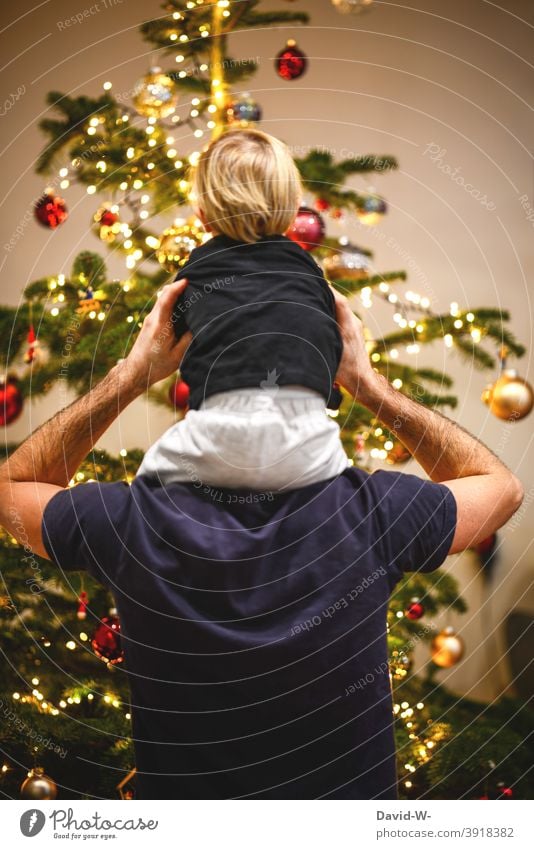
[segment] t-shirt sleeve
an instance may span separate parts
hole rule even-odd
[[[50,559],[63,570],[85,570],[106,586],[114,584],[116,571],[120,562],[123,549],[123,531],[129,502],[129,486],[125,483],[101,483],[94,482],[80,485],[61,491],[50,500],[43,514],[42,527],[43,542]]]
[[[369,476],[368,483],[372,488],[375,517],[380,537],[380,545],[388,562],[395,565],[401,573],[413,571],[429,572],[438,568],[449,554],[456,526],[456,501],[449,487],[408,474],[398,472],[378,471]]]

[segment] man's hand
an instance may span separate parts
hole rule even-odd
[[[152,310],[145,319],[134,346],[123,364],[123,373],[139,391],[143,391],[153,384],[167,377],[178,369],[192,338],[192,334],[188,332],[177,342],[172,321],[173,308],[178,297],[186,288],[188,280],[182,279],[165,286]]]
[[[349,305],[347,298],[332,288],[336,306],[336,316],[343,344],[343,352],[336,377],[336,381],[348,391],[355,399],[364,403],[370,392],[371,388],[375,386],[377,375],[372,366],[366,349],[362,323],[352,311]]]
[[[29,437],[0,468],[0,522],[21,544],[42,556],[47,557],[41,534],[42,515],[50,499],[67,485],[82,460],[121,411],[153,383],[166,377],[177,369],[191,339],[189,332],[176,342],[171,319],[174,302],[187,285],[185,279],[166,286],[151,312],[147,317],[129,356],[112,368],[108,375],[88,393],[57,414]]]

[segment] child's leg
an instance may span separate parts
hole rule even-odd
[[[202,415],[198,421],[198,412],[189,410],[186,417],[169,428],[146,452],[137,473],[157,480],[164,485],[174,482],[192,483],[198,486],[209,482],[204,479],[206,470],[209,467],[209,456],[211,452],[211,445],[203,426]]]

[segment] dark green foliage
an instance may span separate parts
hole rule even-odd
[[[376,289],[381,283],[400,282],[407,280],[407,274],[403,271],[392,271],[361,278],[362,279],[349,279],[341,278],[337,279],[333,282],[333,286],[339,291],[347,297],[357,293],[366,288]]]
[[[0,532],[0,653],[4,667],[0,687],[1,749],[9,771],[0,774],[0,794],[15,798],[28,769],[39,765],[59,783],[59,798],[117,798],[116,785],[134,764],[128,717],[128,691],[123,667],[109,668],[92,653],[88,638],[113,601],[102,587],[76,572],[62,574],[48,561],[30,557],[4,533]],[[29,283],[17,307],[0,307],[0,335],[4,363],[19,374],[24,397],[44,395],[58,380],[77,393],[85,392],[128,352],[159,287],[170,278],[159,266],[152,274],[138,268],[122,281],[109,280],[102,256],[86,250],[76,257],[69,277],[52,275]],[[475,798],[499,780],[513,784],[516,798],[531,798],[534,790],[531,753],[532,713],[523,705],[508,699],[490,707],[454,697],[435,682],[437,670],[430,661],[422,678],[409,673],[394,682],[395,703],[420,704],[411,732],[398,707],[396,725],[401,795],[411,798]],[[150,228],[140,215],[141,201],[132,184],[140,177],[151,217],[188,204],[188,162],[169,159],[166,139],[170,124],[156,124],[149,149],[144,124],[131,106],[108,94],[95,98],[51,92],[47,99],[54,112],[39,124],[48,141],[37,162],[37,173],[50,174],[57,164],[73,164],[70,179],[120,204],[120,214],[130,223],[132,249],[141,249],[145,260],[154,259]],[[494,368],[495,358],[471,338],[471,328],[479,328],[482,337],[520,357],[525,351],[508,328],[509,314],[489,307],[460,313],[462,328],[454,328],[454,318],[404,304],[402,308],[422,329],[404,327],[368,343],[375,367],[390,380],[402,380],[402,392],[430,406],[455,406],[451,377],[433,369],[402,364],[389,355],[394,345],[426,344],[450,334],[457,351],[482,368]],[[211,24],[211,3],[188,10],[186,0],[167,0],[164,14],[141,25],[143,39],[170,57],[184,56],[167,71],[185,96],[199,97],[198,119],[205,117],[215,68],[212,62],[214,37],[202,38],[198,27]],[[388,617],[391,658],[412,654],[417,644],[431,640],[430,616],[448,610],[465,611],[455,580],[443,571],[410,574],[397,585]],[[347,182],[356,175],[387,173],[398,166],[394,156],[361,155],[336,162],[330,151],[316,150],[296,160],[306,191],[336,208],[357,212],[365,196]],[[219,41],[226,84],[238,87],[258,69],[254,56],[234,60],[227,52],[230,32],[308,21],[308,15],[299,8],[259,11],[260,0],[232,2]],[[355,433],[365,433],[367,447],[379,449],[396,440],[367,409],[345,395],[339,418],[347,454],[353,456]],[[143,454],[132,450],[124,459],[95,450],[79,470],[84,480],[131,480]],[[384,285],[407,280],[406,272],[398,270],[334,282],[339,292],[358,296],[366,287],[385,299]],[[21,365],[30,323],[35,326],[44,354],[31,367]],[[425,605],[425,617],[415,622],[399,615],[415,596]],[[149,393],[152,400],[167,404],[172,378]],[[89,593],[88,619],[80,621],[76,615],[80,591]],[[317,258],[341,249],[338,240],[326,237]],[[172,128],[197,126],[193,117],[182,117]],[[431,758],[419,755],[428,740],[435,743]],[[177,30],[189,36],[186,42],[170,39]],[[404,771],[407,761],[416,765],[414,774]],[[38,736],[52,744],[34,747]],[[97,210],[87,207],[88,225]],[[407,774],[414,787],[405,788]]]
[[[532,755],[532,744],[534,736],[534,711],[532,705],[513,698],[503,698],[489,706],[464,698],[458,698],[444,688],[438,687],[429,694],[434,719],[427,727],[429,732],[443,738],[426,764],[417,767],[416,772],[410,776],[414,786],[409,791],[400,783],[401,796],[408,798],[443,799],[478,799],[485,795],[492,799],[499,798],[501,786],[512,788],[514,799],[532,799],[534,795],[534,775]],[[399,775],[406,777],[403,760],[406,755],[405,734],[400,723],[397,728],[397,743],[399,750]],[[420,688],[413,698],[424,698],[425,690]]]
[[[44,118],[39,125],[44,134],[50,138],[50,142],[38,158],[36,168],[37,173],[44,174],[49,172],[57,154],[82,135],[85,123],[94,116],[100,116],[109,118],[117,116],[115,101],[106,94],[96,99],[81,96],[77,98],[72,98],[60,92],[50,92],[47,98],[48,104],[60,114],[63,118]]]
[[[90,638],[100,619],[108,614],[112,601],[104,589],[85,574],[71,572],[62,574],[47,560],[26,555],[2,530],[0,538],[0,653],[3,671],[0,686],[1,741],[3,760],[10,768],[0,779],[0,792],[18,799],[20,785],[28,769],[40,765],[60,785],[58,798],[98,797],[117,798],[116,786],[125,771],[129,771],[134,763],[130,734],[128,687],[123,667],[109,668],[95,656],[88,640],[79,636],[86,634]],[[106,481],[133,477],[143,453],[131,451],[126,458],[113,457],[102,451],[93,451],[79,470],[86,477]],[[77,618],[78,598],[82,590],[88,593],[89,605],[85,621]],[[66,643],[72,639],[76,646],[74,650],[68,649]],[[34,690],[43,694],[41,701],[32,694]],[[60,712],[55,716],[48,709],[52,706]],[[64,708],[59,707],[61,699],[68,703]]]
[[[335,162],[331,153],[325,151],[313,150],[304,158],[296,158],[295,161],[300,172],[304,187],[337,208],[348,208],[357,209],[362,207],[364,196],[352,190],[343,189],[343,185],[349,175],[373,172],[384,173],[397,167],[397,161],[392,156],[383,156],[367,155]]]

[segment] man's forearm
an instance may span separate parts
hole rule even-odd
[[[454,496],[456,507],[456,526],[450,552],[455,553],[470,547],[501,527],[520,506],[523,496],[523,489],[520,482],[495,455],[474,437],[450,420],[414,401],[394,389],[386,378],[374,371],[368,357],[361,321],[353,314],[346,299],[334,291],[337,317],[343,343],[343,353],[336,378],[354,398],[368,408],[405,446],[434,482],[445,484]]]
[[[30,481],[52,484],[63,487],[67,485],[81,462],[96,442],[127,405],[139,395],[141,390],[130,376],[125,362],[114,367],[106,377],[87,394],[59,412],[30,436],[10,457],[0,470],[0,480],[17,482]]]
[[[510,474],[507,468],[488,448],[449,419],[412,400],[393,388],[385,377],[377,374],[371,389],[364,389],[357,398],[403,443],[433,481],[438,482],[471,476],[497,473]]]

